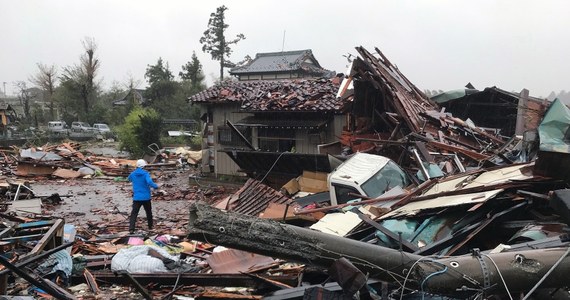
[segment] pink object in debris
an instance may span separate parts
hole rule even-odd
[[[170,241],[169,237],[164,235],[161,235],[157,237],[154,239],[165,244],[169,243]]]
[[[144,240],[140,238],[136,237],[130,237],[128,241],[128,244],[131,245],[144,245]]]

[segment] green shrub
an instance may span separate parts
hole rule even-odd
[[[118,128],[118,136],[121,150],[125,150],[130,152],[132,157],[142,157],[144,153],[149,151],[148,145],[156,143],[160,149],[161,147],[160,135],[162,126],[162,120],[159,114],[154,109],[137,107],[130,112],[125,119],[124,123]]]

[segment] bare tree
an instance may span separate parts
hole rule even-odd
[[[57,82],[57,68],[53,65],[50,66],[38,63],[38,73],[30,78],[29,81],[39,88],[44,92],[44,97],[49,103],[50,120],[55,118],[54,109],[54,94]]]
[[[31,121],[30,106],[30,102],[33,96],[29,89],[27,87],[26,82],[22,81],[19,81],[15,83],[15,85],[18,90],[18,98],[20,102],[20,103],[23,107],[25,118],[27,122]]]
[[[141,80],[137,79],[129,72],[125,81],[123,84],[124,87],[130,91],[130,90],[138,88],[142,83],[141,84]]]
[[[81,99],[84,113],[88,114],[92,103],[93,103],[97,86],[95,78],[100,67],[100,62],[96,55],[97,45],[93,38],[86,38],[82,42],[85,52],[80,58],[80,64],[64,68],[63,80],[68,80],[74,83],[79,90],[79,92]]]

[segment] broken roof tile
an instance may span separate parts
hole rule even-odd
[[[335,97],[339,87],[339,80],[322,79],[310,79],[279,81],[253,81],[225,82],[221,85],[217,85],[188,98],[189,101],[195,103],[228,103],[237,102],[241,103],[241,109],[249,111],[340,111],[348,104],[348,100]]]

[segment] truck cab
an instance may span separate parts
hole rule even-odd
[[[360,194],[371,198],[375,198],[380,196],[389,190],[397,186],[404,188],[410,185],[411,181],[406,173],[393,161],[388,158],[382,156],[364,153],[357,153],[337,167],[334,171],[329,174],[327,181],[330,195],[331,205],[344,204],[351,200],[359,198],[350,194]]]

